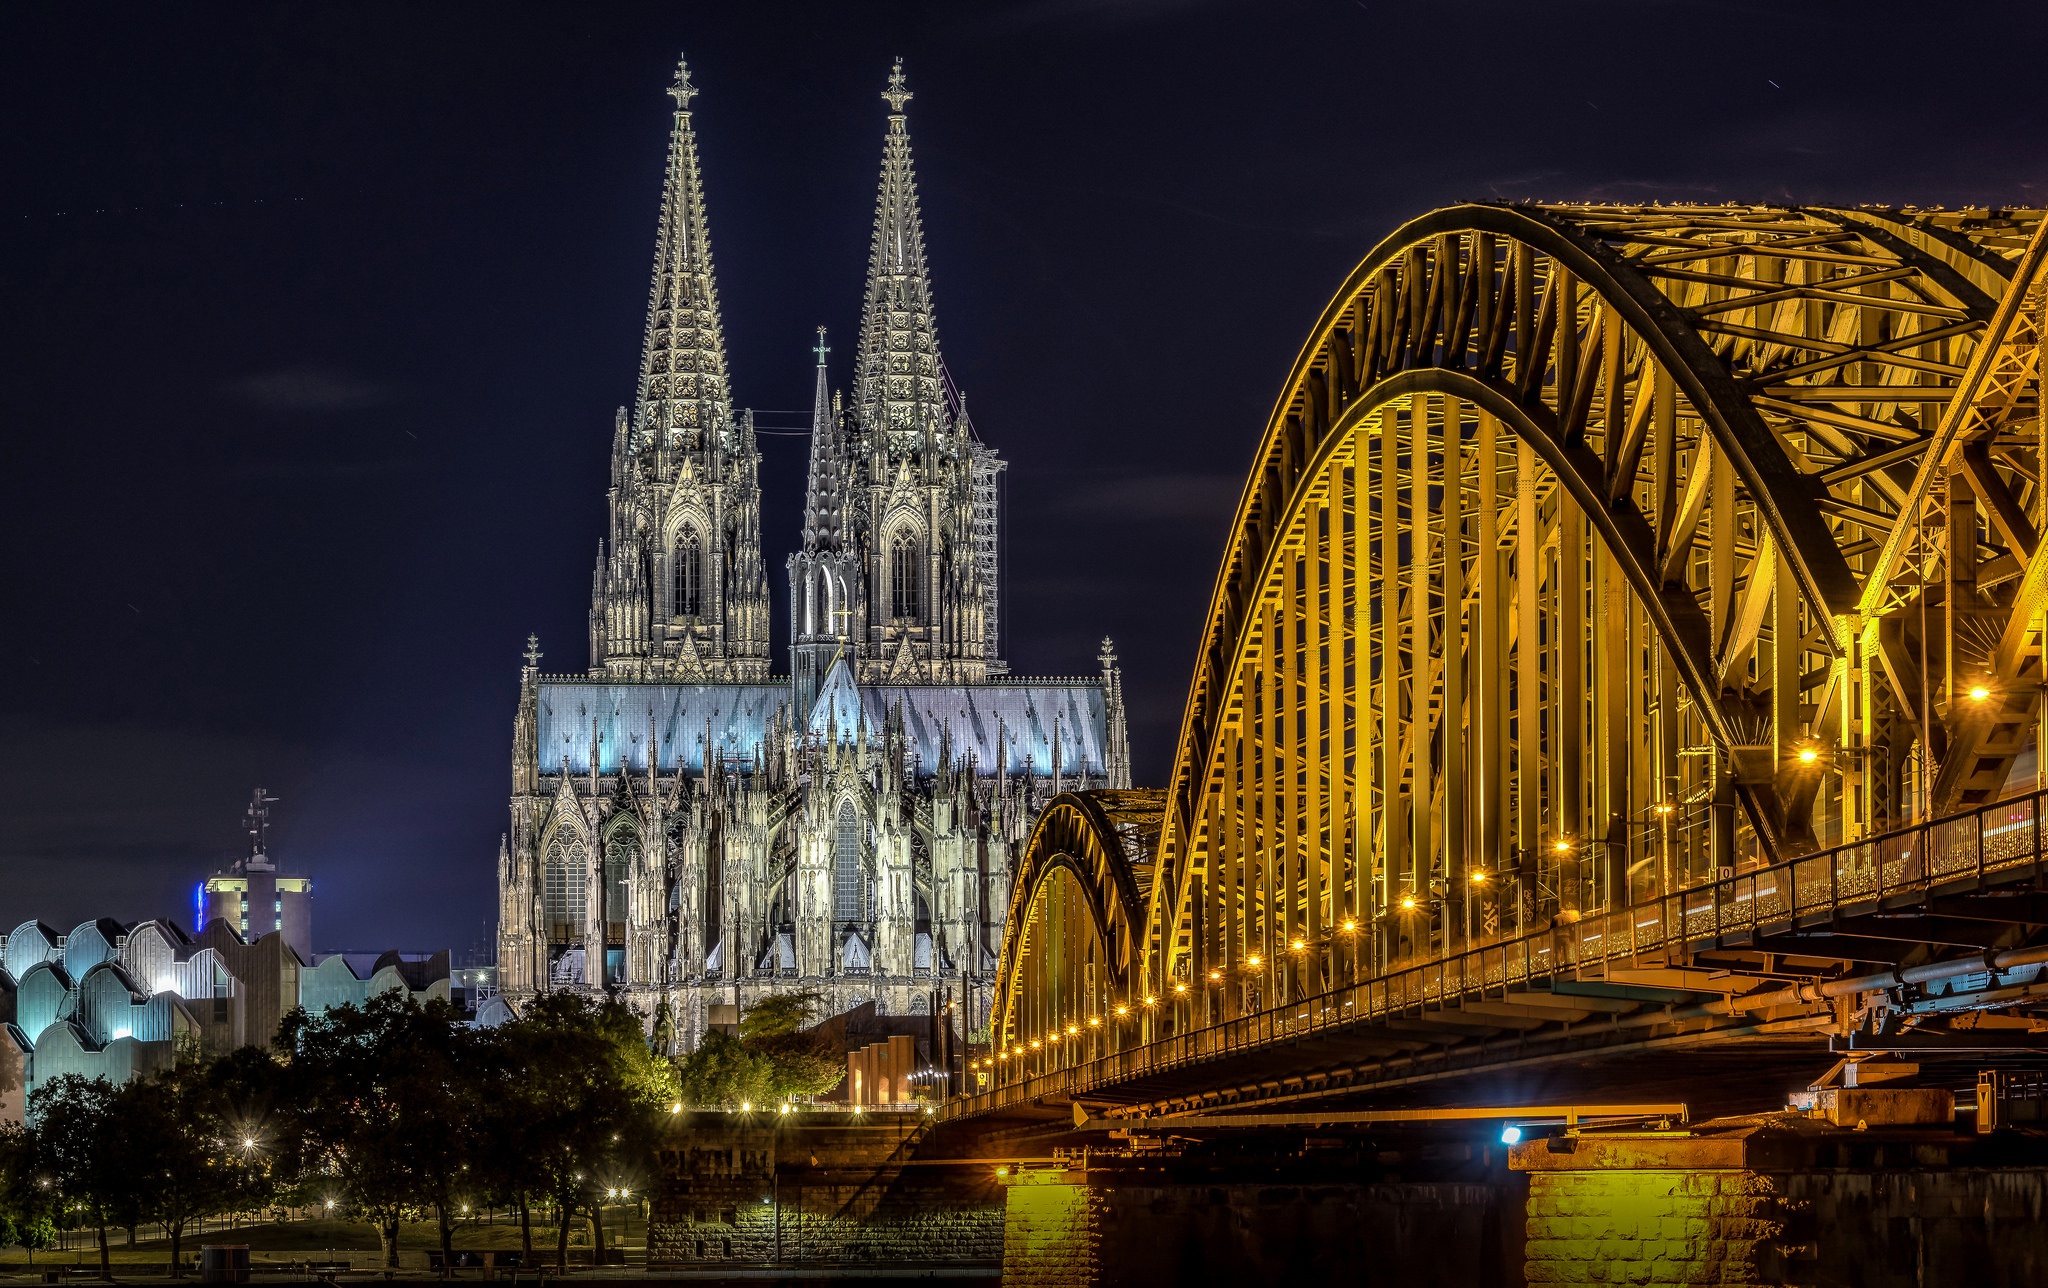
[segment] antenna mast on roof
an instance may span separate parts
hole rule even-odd
[[[267,839],[269,816],[268,805],[277,802],[278,798],[268,795],[266,789],[259,787],[253,791],[251,800],[245,811],[245,828],[250,837],[250,852],[239,866],[243,871],[267,869],[272,866],[268,857]]]

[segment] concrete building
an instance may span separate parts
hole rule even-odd
[[[312,953],[310,878],[283,874],[269,856],[269,805],[277,800],[258,787],[245,814],[250,841],[249,852],[224,870],[203,881],[197,894],[196,932],[218,919],[237,929],[245,939],[278,931],[292,948],[303,956]]]
[[[188,1037],[215,1051],[271,1042],[286,1014],[300,1006],[313,1013],[400,988],[421,1000],[437,997],[463,1004],[469,999],[453,992],[448,954],[300,954],[277,929],[250,941],[225,920],[215,919],[195,936],[166,919],[125,924],[100,918],[63,933],[38,920],[22,923],[0,940],[0,1122],[21,1122],[28,1095],[42,1082],[68,1072],[120,1082],[171,1064],[180,1039]]]

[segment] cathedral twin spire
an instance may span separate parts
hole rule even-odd
[[[820,670],[849,650],[864,678],[981,680],[995,655],[995,478],[1002,461],[973,435],[940,358],[905,108],[911,97],[899,59],[882,94],[889,111],[850,406],[844,415],[829,388],[823,328],[819,329],[810,462],[801,545],[791,564],[793,670]],[[591,622],[593,674],[713,681],[766,678],[768,627],[756,448],[749,419],[734,412],[691,106],[699,91],[680,61],[673,81],[674,114],[636,402],[615,436],[610,541],[600,549]]]
[[[712,265],[706,207],[689,102],[700,92],[690,82],[686,62],[679,62],[670,94],[675,106],[637,399],[632,424],[633,447],[697,448],[706,434],[724,431],[731,421],[731,401],[723,333]]]
[[[882,97],[890,109],[855,370],[855,405],[864,427],[889,434],[892,446],[908,437],[949,426],[917,191],[904,107],[911,98],[899,58]]]

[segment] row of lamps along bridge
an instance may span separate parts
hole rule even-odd
[[[989,1073],[1018,1068],[1035,1053],[1056,1051],[1062,1043],[1078,1042],[1083,1036],[1083,1025],[1071,1022],[1062,1027],[1055,1024],[1047,1035],[1020,1041],[988,1057],[969,1062],[970,1071]],[[1822,759],[1826,751],[1818,740],[1810,738],[1796,745],[1794,756],[1803,765],[1814,765]],[[1980,682],[1966,691],[1967,698],[1974,703],[1986,702],[1993,694],[1989,686]],[[1413,891],[1403,893],[1396,903],[1401,912],[1415,912],[1421,904]],[[1576,847],[1570,838],[1560,837],[1552,841],[1553,852],[1560,856],[1569,855]],[[1467,875],[1471,885],[1484,886],[1494,878],[1489,871],[1475,869]],[[1245,972],[1258,972],[1264,963],[1260,954],[1248,954],[1242,959]],[[1346,918],[1338,929],[1345,936],[1355,935],[1360,927],[1356,918]],[[1129,1021],[1132,1005],[1122,1002],[1113,1007],[1114,1019]],[[1668,818],[1676,807],[1668,800],[1656,804],[1653,811],[1661,818]],[[1310,946],[1304,938],[1292,938],[1288,949],[1295,954],[1305,953]],[[1087,1031],[1100,1031],[1104,1017],[1090,1014],[1085,1021]],[[1190,991],[1186,981],[1175,980],[1171,991],[1177,999]],[[1149,1011],[1162,1001],[1157,994],[1144,995],[1141,1005]],[[1207,972],[1210,984],[1224,983],[1225,973],[1219,968]]]

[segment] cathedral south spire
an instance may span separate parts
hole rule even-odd
[[[881,96],[890,108],[856,364],[855,405],[865,430],[885,437],[866,446],[895,453],[928,434],[949,431],[953,419],[947,407],[905,109],[912,96],[899,58]]]
[[[700,92],[691,82],[686,61],[680,60],[669,93],[675,104],[633,430],[635,447],[698,448],[706,435],[726,432],[732,419],[726,355],[711,257],[705,201],[690,104]]]
[[[1003,463],[976,435],[941,358],[905,107],[913,99],[899,58],[881,95],[889,109],[855,368],[851,420],[845,432],[846,546],[862,558],[848,617],[858,678],[863,683],[977,683],[1004,669],[997,652],[996,480]]]

